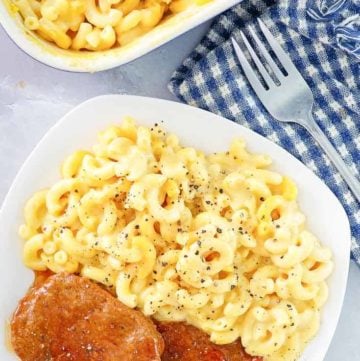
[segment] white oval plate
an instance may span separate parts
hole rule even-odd
[[[64,158],[77,149],[92,146],[96,140],[96,134],[110,124],[119,123],[124,115],[132,115],[141,124],[149,126],[162,120],[165,129],[178,135],[183,144],[194,146],[208,152],[213,152],[226,149],[233,137],[241,137],[245,139],[251,151],[270,155],[274,161],[273,168],[294,178],[299,188],[299,201],[301,208],[307,217],[308,226],[318,237],[322,243],[330,247],[334,253],[335,269],[329,281],[330,295],[322,314],[322,324],[318,335],[308,346],[300,361],[323,361],[337,324],[343,301],[347,280],[350,251],[350,230],[347,217],[340,203],[324,183],[300,162],[280,147],[248,129],[221,117],[202,110],[178,103],[149,98],[119,95],[108,95],[91,99],[78,106],[61,119],[44,137],[30,155],[19,172],[5,200],[0,213],[1,238],[0,243],[0,283],[1,287],[0,312],[0,339],[5,340],[5,325],[20,299],[24,294],[32,281],[33,273],[24,267],[21,260],[21,252],[22,244],[16,231],[23,220],[23,208],[26,201],[36,190],[49,186],[59,178],[59,167]],[[16,359],[15,355],[9,351],[3,340],[0,344],[0,359],[4,361]]]

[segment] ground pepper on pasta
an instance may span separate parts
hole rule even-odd
[[[207,155],[191,147],[183,147],[175,135],[165,133],[157,123],[151,128],[137,126],[132,118],[126,117],[120,125],[111,126],[98,135],[98,143],[90,150],[79,150],[70,155],[64,162],[61,169],[62,178],[48,189],[35,193],[25,206],[25,223],[20,228],[20,235],[25,239],[23,257],[25,265],[35,270],[76,273],[100,283],[111,289],[124,304],[158,320],[186,322],[206,332],[215,344],[229,344],[240,337],[247,353],[257,356],[263,356],[266,361],[296,360],[308,341],[319,331],[320,311],[327,298],[326,280],[333,268],[331,251],[322,245],[306,227],[305,219],[296,202],[297,190],[295,183],[289,178],[269,169],[272,160],[266,155],[252,154],[247,151],[243,140],[234,140],[227,151]]]

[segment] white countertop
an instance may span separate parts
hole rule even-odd
[[[136,61],[116,69],[94,74],[78,74],[59,71],[38,63],[18,49],[0,27],[0,167],[1,171],[0,184],[0,203],[2,202],[9,187],[19,168],[29,153],[48,129],[63,115],[75,105],[93,96],[110,93],[123,93],[156,97],[167,99],[176,100],[172,94],[167,90],[167,84],[172,73],[199,41],[207,28],[205,24]],[[355,263],[351,262],[349,281],[343,310],[338,328],[327,355],[324,361],[360,361],[360,270]]]

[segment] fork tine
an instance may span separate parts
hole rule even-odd
[[[288,54],[284,51],[278,42],[271,33],[270,31],[260,19],[258,19],[258,22],[261,29],[263,33],[269,44],[283,66],[287,73],[294,72],[298,73],[298,71]]]
[[[265,67],[257,55],[246,37],[242,31],[240,33],[244,42],[246,47],[248,50],[260,73],[268,87],[270,88],[274,83]]]
[[[258,36],[254,30],[252,26],[249,26],[249,31],[251,35],[255,41],[260,51],[264,57],[271,69],[279,80],[283,78],[285,76],[284,75],[275,62],[264,45],[262,41],[261,42]]]
[[[249,82],[253,88],[254,90],[258,95],[262,93],[265,89],[258,78],[245,56],[239,45],[236,40],[232,37],[231,40],[236,54],[244,72]]]

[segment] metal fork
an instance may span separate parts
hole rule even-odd
[[[291,60],[275,39],[263,22],[259,19],[259,25],[262,32],[267,41],[286,72],[286,74],[281,70],[268,51],[253,28],[249,27],[249,31],[258,50],[262,57],[260,58],[246,36],[241,32],[242,39],[257,69],[258,75],[254,70],[241,48],[233,37],[232,42],[237,56],[248,80],[260,100],[271,115],[278,120],[284,122],[295,122],[305,127],[308,131],[317,141],[336,167],[360,203],[360,182],[352,173],[338,153],[317,124],[311,114],[314,101],[312,92],[308,85]],[[266,60],[267,68],[264,63],[261,58]],[[261,75],[263,82],[259,79],[258,74]],[[268,70],[268,69],[272,71],[272,77]],[[275,75],[277,81],[272,80]]]

